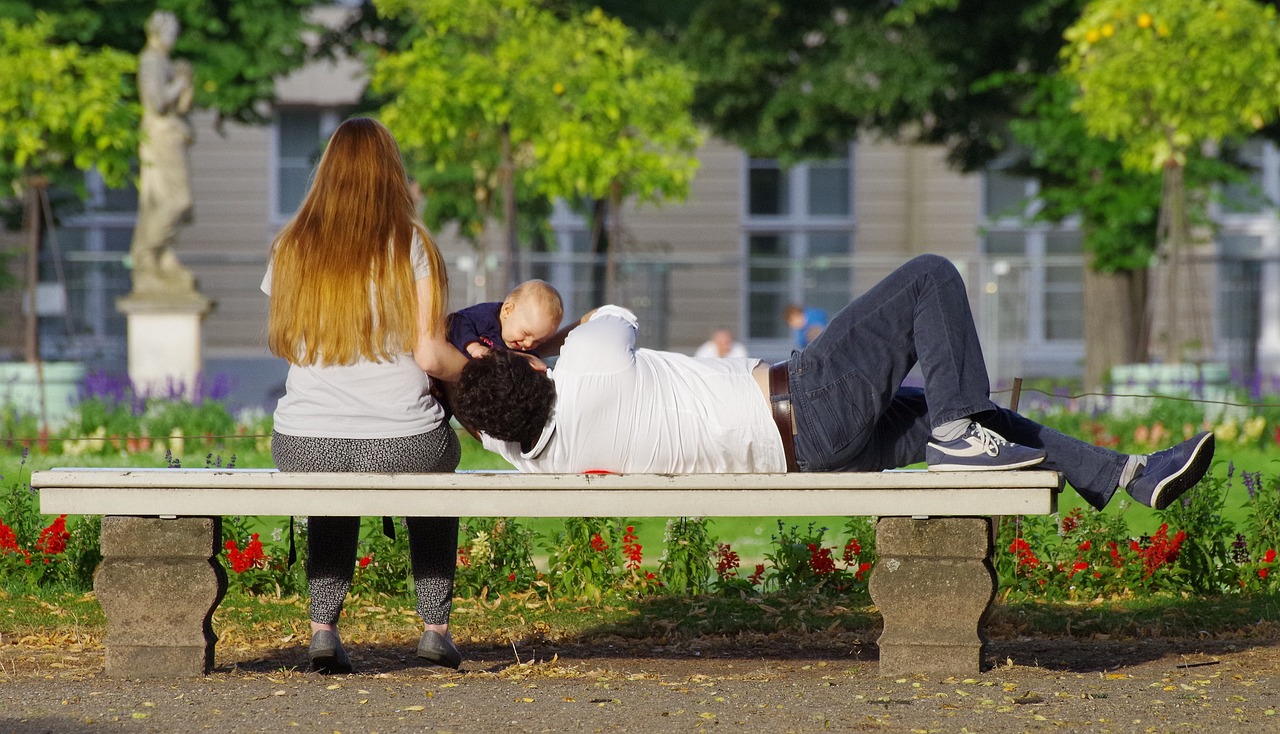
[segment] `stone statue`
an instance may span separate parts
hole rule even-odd
[[[191,64],[184,60],[172,61],[169,56],[179,33],[179,22],[172,12],[156,10],[146,22],[147,43],[140,55],[137,75],[140,100],[142,104],[138,214],[130,251],[133,264],[133,295],[179,296],[195,292],[194,279],[190,271],[181,264],[173,250],[180,227],[191,220],[192,200],[187,159],[192,136],[186,116],[192,105],[194,73]]]

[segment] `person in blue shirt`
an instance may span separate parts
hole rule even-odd
[[[806,347],[828,326],[828,317],[825,310],[814,307],[804,307],[791,303],[784,311],[784,320],[792,331],[795,338],[795,348],[802,349]]]

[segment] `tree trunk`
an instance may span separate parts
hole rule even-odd
[[[1189,238],[1189,227],[1186,212],[1186,193],[1183,166],[1171,157],[1164,165],[1162,175],[1162,197],[1158,231],[1162,241],[1164,271],[1163,298],[1165,304],[1159,322],[1162,326],[1159,332],[1163,360],[1167,363],[1181,363],[1188,340],[1183,318],[1178,314],[1178,306],[1183,299],[1180,290],[1182,279],[1181,271]]]
[[[609,250],[605,234],[606,202],[601,199],[594,199],[590,201],[591,213],[591,223],[590,252],[593,256],[589,265],[591,289],[592,308],[606,304],[606,288],[607,268],[602,265],[599,256]]]
[[[1091,254],[1085,269],[1084,284],[1085,351],[1084,382],[1085,392],[1104,389],[1109,370],[1113,365],[1146,361],[1148,357],[1144,323],[1148,291],[1146,270],[1105,273],[1095,271]]]
[[[622,188],[620,182],[614,181],[611,185],[608,212],[609,233],[606,256],[605,281],[605,301],[611,303],[616,301],[618,297],[617,288],[617,266],[618,252],[621,244],[622,218],[621,210],[622,204]]]
[[[39,257],[43,236],[43,227],[42,202],[47,180],[36,177],[29,177],[25,180],[26,192],[24,218],[27,237],[26,270],[26,314],[24,340],[24,351],[26,362],[33,364],[39,364],[39,324],[37,310],[37,290],[39,282]]]
[[[500,131],[500,165],[503,202],[504,235],[505,255],[502,281],[508,292],[515,287],[519,278],[519,256],[516,229],[515,168],[511,147],[510,130],[508,123],[502,123]]]

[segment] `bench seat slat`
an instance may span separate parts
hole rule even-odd
[[[823,516],[973,516],[1054,513],[1054,496],[1043,489],[858,489],[785,490],[653,489],[612,492],[576,489],[337,489],[197,489],[187,488],[109,489],[45,488],[40,491],[43,514],[76,514],[162,516],[278,515],[361,516],[582,517],[594,516],[659,517],[688,516],[732,517]]]
[[[436,474],[287,473],[264,470],[73,470],[36,471],[30,484],[41,491],[42,513],[163,516],[276,515],[516,516],[521,517],[617,516],[638,517],[704,516],[976,516],[1054,513],[1062,479],[1055,471],[929,473],[925,471],[859,473],[622,475],[526,474],[511,472],[467,472]]]

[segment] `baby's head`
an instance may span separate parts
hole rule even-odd
[[[508,294],[499,311],[502,339],[508,349],[527,351],[535,348],[555,334],[563,317],[563,307],[561,297],[554,287],[544,281],[535,279],[523,282]]]

